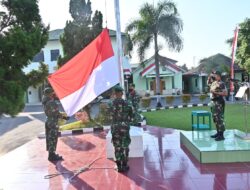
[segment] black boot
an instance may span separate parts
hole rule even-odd
[[[63,160],[62,156],[60,156],[56,154],[53,152],[49,152],[48,160],[51,161],[56,161]]]
[[[212,138],[216,138],[218,135],[218,131],[216,134],[209,136]]]
[[[129,170],[129,166],[128,166],[127,162],[123,162],[122,169],[123,167],[124,172],[128,171]]]
[[[225,139],[223,133],[224,132],[219,132],[217,137],[214,139],[217,141],[221,141]]]
[[[55,161],[55,153],[53,152],[49,152],[48,160],[51,161]]]
[[[57,160],[63,160],[63,157],[57,154],[56,155]]]
[[[117,171],[119,172],[123,172],[123,169],[121,161],[116,161],[117,167]]]

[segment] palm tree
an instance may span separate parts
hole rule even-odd
[[[137,51],[141,62],[144,60],[145,51],[150,47],[151,42],[154,42],[155,57],[156,77],[156,94],[160,95],[160,87],[159,64],[159,50],[158,37],[160,36],[164,38],[170,50],[180,51],[182,48],[182,39],[179,33],[183,30],[183,25],[182,21],[179,16],[176,6],[174,2],[167,0],[163,0],[165,1],[158,2],[156,8],[154,5],[147,3],[143,4],[143,5],[139,11],[140,17],[139,19],[136,19],[129,23],[126,29],[127,32],[131,32],[131,39],[134,45],[137,45],[138,47]],[[157,107],[161,107],[159,96],[158,96],[157,101]]]

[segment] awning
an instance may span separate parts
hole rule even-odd
[[[172,77],[175,75],[173,74],[160,74],[160,77]],[[156,77],[155,73],[153,76],[152,74],[150,75],[151,74],[147,75],[144,77],[149,78],[155,78]]]
[[[142,78],[143,77],[147,75],[152,71],[155,69],[155,64],[153,63],[151,64],[142,70],[140,74],[141,74]],[[177,69],[178,67],[172,64],[167,64],[169,65],[164,65],[164,67],[174,73],[178,73],[180,71]],[[161,74],[160,72],[160,75],[164,75],[165,74],[167,76],[171,76],[168,74],[163,73]]]
[[[155,69],[155,64],[154,63],[152,64],[147,67],[141,72],[141,76],[143,77],[149,73],[153,70]]]

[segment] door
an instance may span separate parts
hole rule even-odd
[[[156,94],[156,81],[154,78],[154,80],[150,82],[150,90],[153,91],[154,91],[155,96]],[[165,80],[160,80],[160,94],[164,93],[163,92],[164,89],[165,91]]]
[[[160,83],[160,93],[163,94],[163,90],[167,89],[165,87],[165,80],[161,80]]]

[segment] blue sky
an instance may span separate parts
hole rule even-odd
[[[170,52],[168,51],[164,41],[161,42],[164,48],[160,53],[161,55],[175,59],[179,61],[178,65],[186,63],[188,67],[197,66],[200,59],[213,55],[217,53],[222,53],[228,56],[231,54],[231,48],[225,42],[227,39],[233,36],[233,30],[235,29],[236,25],[243,21],[246,17],[250,17],[250,0],[176,0],[175,1],[181,17],[184,23],[184,26],[182,34],[184,41],[184,47],[182,51],[178,53]],[[69,0],[40,0],[39,2],[40,12],[44,22],[51,25],[51,29],[64,28],[66,20],[70,20],[70,16],[68,12],[69,8]],[[120,0],[121,22],[121,28],[124,30],[128,22],[134,18],[138,18],[138,10],[144,2],[157,3],[157,0]],[[107,8],[105,10],[105,0],[91,0],[92,4],[92,9],[93,11],[97,9],[101,11],[104,16],[104,21],[107,15],[108,28],[115,29],[114,0],[106,0]],[[132,63],[139,61],[135,52],[132,59]],[[149,57],[153,55],[152,49],[147,52],[146,57]]]

